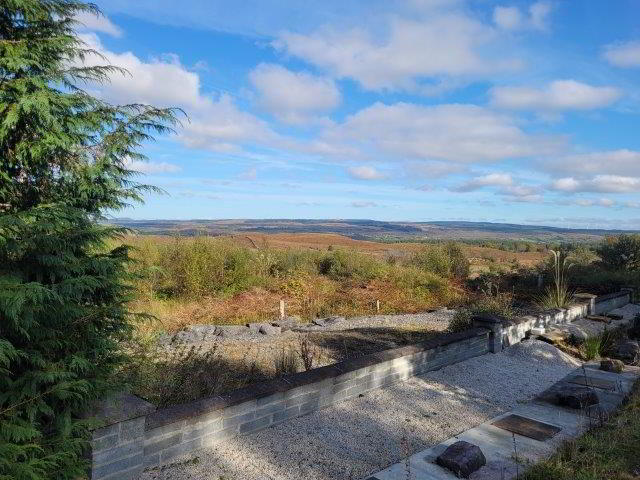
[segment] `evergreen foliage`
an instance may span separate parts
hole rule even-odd
[[[640,235],[624,234],[608,237],[597,247],[597,254],[601,257],[603,265],[608,268],[620,270],[635,271],[640,270]]]
[[[112,106],[88,94],[82,87],[88,84],[105,82],[120,69],[112,66],[85,66],[84,59],[97,53],[90,50],[75,33],[75,17],[82,12],[101,14],[95,5],[75,0],[3,0],[0,6],[0,479],[75,479],[85,477],[89,420],[82,419],[95,400],[103,397],[111,388],[111,374],[122,359],[117,344],[130,333],[132,316],[126,308],[131,292],[126,266],[129,259],[127,247],[106,248],[106,242],[124,232],[100,223],[103,214],[139,200],[145,187],[133,181],[128,161],[145,158],[137,150],[155,133],[163,133],[176,123],[175,111],[142,105]]]

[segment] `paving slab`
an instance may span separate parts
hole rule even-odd
[[[589,368],[578,368],[533,400],[434,446],[412,455],[405,460],[371,476],[365,480],[451,480],[458,477],[435,463],[436,458],[452,443],[463,440],[480,447],[487,461],[485,466],[470,475],[470,480],[506,480],[514,478],[526,470],[527,466],[547,458],[556,451],[564,441],[578,436],[594,425],[594,420],[610,413],[619,406],[630,391],[634,382],[640,377],[640,368],[626,367],[622,374],[597,370]],[[577,410],[555,405],[555,392],[562,386],[586,379],[589,384],[597,384],[604,388],[594,388],[600,403],[588,409]],[[545,431],[554,433],[550,435],[537,435]],[[524,426],[533,427],[533,432]],[[506,425],[514,428],[500,428]]]
[[[551,438],[561,430],[561,427],[559,427],[533,419],[528,418],[517,414],[509,414],[509,415],[492,423],[492,425],[507,431],[531,438],[540,441],[544,441]]]

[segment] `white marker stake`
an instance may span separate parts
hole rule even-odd
[[[284,300],[280,300],[280,319],[284,319],[285,315],[285,304]]]
[[[380,301],[378,300],[376,300],[376,308],[378,314],[380,311]]]

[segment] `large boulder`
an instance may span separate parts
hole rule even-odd
[[[601,360],[600,367],[601,370],[611,372],[617,373],[621,373],[624,368],[624,364],[622,361],[615,359],[610,359],[606,358]]]
[[[582,409],[600,403],[597,395],[593,389],[588,387],[573,385],[562,385],[556,392],[556,400],[559,405],[575,409]]]
[[[638,341],[632,340],[625,340],[620,342],[616,347],[614,356],[619,359],[627,363],[633,363],[637,362],[640,357],[640,345]]]
[[[457,477],[468,478],[474,472],[486,464],[485,456],[479,447],[466,441],[457,441],[451,445],[440,455],[436,459],[437,464],[452,471]]]

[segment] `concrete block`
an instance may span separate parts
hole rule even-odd
[[[108,436],[104,436],[94,440],[91,442],[92,450],[93,452],[97,452],[103,450],[107,450],[112,448],[119,444],[119,436],[117,432],[116,433]]]
[[[255,417],[255,411],[251,411],[246,413],[234,416],[235,417],[225,418],[223,420],[223,430],[233,426],[239,425],[246,422],[253,420]]]
[[[249,422],[244,423],[239,425],[239,433],[242,434],[252,432],[263,429],[267,427],[271,424],[272,419],[269,415]]]
[[[160,452],[161,463],[165,463],[170,460],[181,455],[186,454],[201,447],[202,443],[201,439],[199,438],[193,440],[176,445]]]
[[[159,452],[154,454],[150,455],[145,455],[144,458],[144,468],[152,468],[160,465],[160,456]]]
[[[300,406],[294,406],[283,411],[274,413],[273,416],[273,423],[277,423],[300,415]]]
[[[141,445],[135,442],[130,442],[124,445],[115,447],[111,449],[92,453],[92,460],[94,467],[115,462],[118,460],[125,458],[130,457],[139,453],[141,449]]]
[[[276,412],[284,410],[286,407],[285,401],[279,401],[281,402],[269,404],[263,407],[256,410],[256,419],[264,416],[270,415]]]
[[[155,454],[153,453],[159,452],[167,448],[171,447],[180,443],[182,439],[182,433],[176,433],[176,434],[166,437],[158,441],[151,443],[146,444],[144,447],[144,452],[145,456]]]
[[[257,404],[257,400],[254,399],[243,403],[227,407],[222,411],[222,415],[224,419],[226,419],[237,416],[244,413],[256,410]]]
[[[92,433],[92,440],[96,440],[106,436],[110,436],[119,433],[120,423],[116,423],[111,425],[96,429]]]
[[[259,408],[264,406],[267,405],[278,402],[282,402],[284,399],[284,392],[277,392],[277,393],[264,397],[257,399],[256,403],[256,407]]]
[[[285,403],[285,408],[289,408],[295,405],[298,405],[306,403],[310,401],[319,399],[322,394],[318,391],[312,392],[294,397],[289,399]]]
[[[167,424],[162,426],[151,429],[146,430],[145,435],[146,440],[149,440],[162,437],[171,434],[182,431],[183,426],[184,428],[185,422],[180,420],[179,422]]]
[[[92,473],[92,480],[102,480],[110,476],[114,475],[114,478],[120,478],[116,475],[120,475],[123,472],[134,468],[138,468],[141,470],[143,467],[143,453],[141,452],[133,456],[118,460],[114,462],[106,464],[93,468]]]
[[[120,423],[120,441],[123,442],[131,441],[140,437],[144,437],[145,429],[145,417],[141,417],[134,419],[125,421]]]

